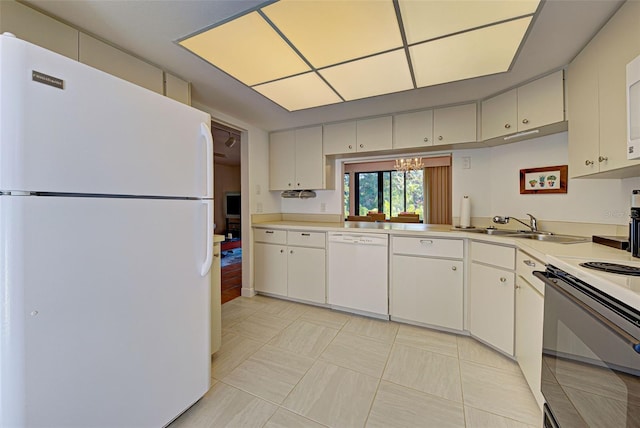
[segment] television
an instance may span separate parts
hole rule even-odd
[[[241,192],[226,192],[225,195],[225,206],[224,204],[225,214],[226,218],[241,218]]]

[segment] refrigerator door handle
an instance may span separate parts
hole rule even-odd
[[[207,182],[206,185],[206,198],[213,198],[213,158],[214,154],[213,145],[213,139],[211,131],[207,125],[203,121],[201,124],[201,134],[205,137],[207,166],[206,177]]]
[[[212,264],[213,256],[213,236],[214,232],[213,227],[213,200],[205,200],[201,202],[207,206],[207,214],[206,218],[207,224],[206,254],[205,259],[201,268],[201,275],[202,277],[206,276],[210,269]]]

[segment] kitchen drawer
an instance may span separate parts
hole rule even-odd
[[[496,245],[475,241],[471,243],[471,255],[472,261],[479,262],[499,267],[506,269],[513,270],[516,256],[516,248],[498,245]]]
[[[544,296],[544,283],[533,275],[533,271],[545,271],[545,264],[539,260],[522,251],[518,250],[516,257],[516,272],[539,292]]]
[[[254,231],[254,242],[260,242],[278,244],[282,244],[286,245],[287,241],[287,232],[283,230],[264,229],[256,228]]]
[[[293,231],[292,231],[287,231],[287,244],[289,245],[310,247],[321,248],[325,248],[326,244],[326,234],[322,232]]]
[[[445,239],[426,237],[393,237],[392,242],[393,254],[400,254],[422,256],[430,256],[463,259],[463,239]]]

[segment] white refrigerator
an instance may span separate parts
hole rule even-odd
[[[213,248],[213,160],[210,115],[6,34],[0,37],[0,427],[163,427],[205,394],[210,385],[210,268]]]

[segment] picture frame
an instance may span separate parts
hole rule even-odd
[[[536,194],[559,193],[567,193],[568,173],[568,165],[555,166],[521,169],[520,172],[520,194]]]

